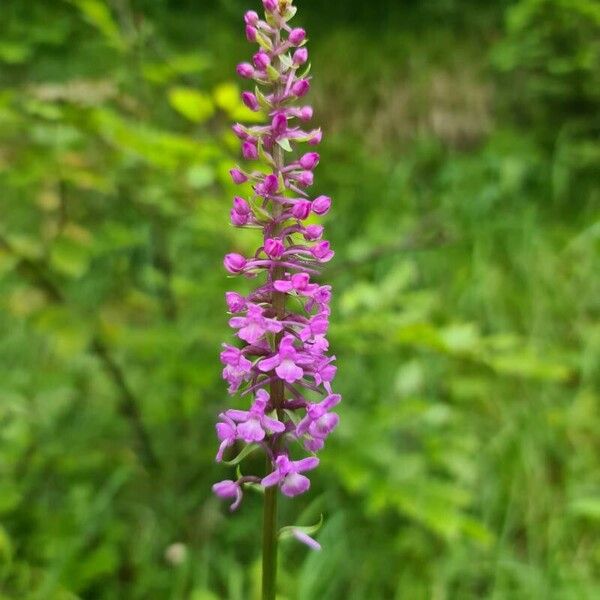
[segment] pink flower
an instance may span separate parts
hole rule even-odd
[[[305,154],[300,158],[299,162],[303,169],[310,170],[314,169],[318,164],[320,159],[320,155],[316,152],[310,152]]]
[[[282,326],[276,319],[264,318],[264,310],[260,306],[248,303],[246,317],[234,317],[230,319],[229,324],[232,328],[239,329],[237,334],[239,338],[250,344],[255,344],[268,332],[276,333],[282,331]]]
[[[285,246],[281,240],[276,238],[277,239],[267,239],[264,245],[265,253],[272,259],[279,259],[283,254],[285,250]]]
[[[266,13],[264,21],[255,11],[247,11],[243,17],[247,40],[257,43],[251,61],[238,64],[237,71],[240,76],[254,81],[252,88],[242,92],[241,99],[245,106],[268,117],[260,124],[235,124],[231,130],[240,141],[243,159],[254,162],[247,170],[237,166],[230,171],[232,181],[239,185],[250,183],[252,197],[235,196],[230,215],[232,225],[260,230],[261,237],[256,250],[246,257],[235,252],[225,255],[224,266],[230,274],[242,276],[257,285],[242,294],[231,291],[226,294],[229,322],[240,341],[240,348],[225,344],[221,353],[223,373],[230,394],[254,398],[249,409],[229,409],[221,413],[216,428],[219,444],[216,459],[220,462],[228,448],[238,444],[258,444],[272,465],[272,472],[263,478],[253,475],[240,475],[236,481],[225,480],[212,487],[219,498],[233,498],[232,510],[241,503],[244,484],[278,486],[286,496],[295,496],[309,489],[311,481],[302,473],[318,466],[318,459],[312,456],[294,462],[289,458],[288,447],[296,439],[310,452],[321,450],[327,437],[338,424],[339,416],[331,410],[341,399],[332,390],[332,381],[336,372],[335,357],[329,353],[327,334],[331,312],[331,286],[314,283],[312,277],[319,274],[320,264],[332,260],[334,253],[325,238],[323,226],[312,220],[331,211],[331,197],[322,194],[311,200],[305,190],[313,184],[320,155],[316,151],[300,151],[300,144],[318,145],[322,140],[321,129],[307,129],[306,122],[313,118],[313,108],[297,101],[309,92],[311,85],[307,72],[299,74],[310,57],[305,45],[307,37],[305,30],[288,24],[295,12],[291,0],[262,0]],[[291,534],[314,550],[321,546],[301,528],[290,528]]]
[[[247,263],[245,258],[239,254],[235,253],[230,253],[225,256],[224,263],[226,270],[233,274],[237,274],[241,273],[244,269]]]
[[[288,38],[290,43],[296,46],[300,44],[304,41],[306,37],[306,33],[304,29],[300,28],[294,28],[290,33]]]
[[[310,88],[310,84],[308,80],[304,79],[301,79],[294,83],[291,90],[294,95],[298,97],[303,97],[309,92]]]
[[[240,170],[236,168],[230,170],[230,174],[232,179],[235,184],[242,184],[248,181],[248,177]]]
[[[325,215],[330,210],[331,204],[331,198],[327,196],[321,195],[315,199],[312,203],[312,211],[317,215]]]
[[[235,292],[226,292],[225,296],[226,298],[226,302],[231,313],[236,313],[241,312],[246,306],[246,301],[244,297],[239,294]]]
[[[242,63],[238,65],[237,70],[238,75],[244,78],[249,79],[254,76],[254,69],[252,65],[248,63]]]
[[[312,205],[309,201],[303,200],[299,200],[301,201],[296,202],[292,208],[292,212],[293,216],[301,220],[307,219],[310,214]]]
[[[287,455],[282,454],[277,457],[275,464],[275,470],[269,475],[264,478],[261,483],[265,487],[270,487],[274,485],[280,485],[281,490],[286,496],[293,497],[306,492],[310,487],[310,480],[305,476],[300,473],[316,468],[319,463],[319,459],[315,457],[310,457],[297,461],[290,461]]]
[[[245,105],[251,110],[257,112],[260,108],[260,106],[257,97],[252,93],[247,91],[242,93],[242,100]]]
[[[238,423],[236,435],[241,439],[247,443],[253,443],[262,441],[268,433],[281,433],[285,431],[285,425],[279,421],[266,416],[265,412],[269,401],[269,394],[264,390],[259,390],[250,410],[248,411],[235,410],[233,409],[226,411],[225,416],[233,422]]]
[[[239,506],[242,500],[243,494],[240,486],[235,482],[230,480],[226,480],[215,484],[212,487],[213,492],[220,498],[224,499],[231,498],[235,499],[233,503],[230,507],[230,511],[235,511]]]
[[[308,59],[308,50],[305,48],[298,48],[294,53],[293,57],[293,61],[298,67],[306,63]]]
[[[294,337],[286,334],[280,342],[278,352],[269,358],[261,360],[258,366],[261,371],[268,372],[274,369],[278,377],[290,384],[300,380],[304,374],[304,370],[298,365],[306,364],[306,360],[298,353],[294,347]]]
[[[217,437],[221,443],[216,457],[216,462],[221,462],[222,460],[225,449],[233,445],[238,437],[237,428],[234,422],[224,414],[218,415],[221,420],[216,426]]]

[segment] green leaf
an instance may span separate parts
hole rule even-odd
[[[104,36],[108,43],[118,50],[124,51],[127,46],[126,40],[122,35],[117,24],[116,24],[107,5],[99,0],[70,0],[78,8],[89,23],[100,31]]]
[[[290,142],[288,138],[282,138],[277,140],[277,144],[286,151],[288,152],[292,152],[292,148],[290,144]]]
[[[241,462],[248,456],[261,447],[257,444],[252,444],[244,447],[242,451],[233,459],[230,461],[223,461],[223,464],[230,466],[236,466]]]
[[[323,524],[324,518],[321,513],[319,521],[317,524],[310,526],[287,526],[280,529],[278,535],[279,539],[286,539],[292,537],[295,530],[300,531],[308,535],[312,535],[319,531]]]
[[[215,111],[213,102],[208,94],[191,88],[183,87],[175,87],[170,90],[168,96],[169,102],[174,109],[189,120],[196,123],[203,123],[212,117]]]

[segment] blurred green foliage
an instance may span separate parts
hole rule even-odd
[[[312,39],[317,116],[327,132],[316,190],[333,194],[337,206],[327,224],[338,257],[323,275],[336,287],[332,341],[338,360],[343,422],[323,456],[310,496],[282,504],[281,524],[312,524],[325,514],[319,555],[291,543],[281,546],[281,598],[286,600],[395,599],[591,600],[600,597],[600,415],[599,144],[600,10],[595,0],[499,0],[487,3],[447,0],[440,2],[320,3],[298,2]],[[39,600],[96,599],[253,600],[258,590],[260,497],[249,495],[241,512],[230,517],[210,493],[210,484],[226,475],[215,463],[214,417],[228,401],[220,378],[219,345],[228,335],[222,293],[231,285],[219,265],[226,250],[250,251],[256,239],[228,228],[231,189],[226,172],[240,152],[227,125],[255,117],[241,105],[233,67],[249,53],[239,27],[243,1],[4,0],[0,12],[0,539],[0,598]]]

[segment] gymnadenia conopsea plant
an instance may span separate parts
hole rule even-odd
[[[232,130],[241,141],[242,156],[250,163],[248,167],[231,169],[231,177],[245,192],[234,198],[230,221],[235,227],[258,229],[262,235],[260,246],[252,257],[230,252],[223,262],[228,273],[256,280],[256,285],[246,297],[232,290],[225,295],[231,317],[229,322],[240,342],[224,345],[221,357],[230,394],[244,399],[245,409],[229,409],[220,414],[216,427],[220,446],[216,458],[220,463],[229,447],[243,445],[237,456],[226,464],[238,467],[236,478],[215,484],[212,489],[219,497],[232,500],[231,510],[239,508],[245,488],[254,487],[264,492],[263,563],[263,599],[275,599],[277,537],[293,536],[315,550],[321,547],[310,535],[314,528],[286,527],[277,532],[276,521],[278,491],[289,498],[305,493],[311,485],[306,473],[320,464],[316,455],[340,419],[332,410],[342,399],[330,386],[336,372],[326,335],[329,326],[331,287],[314,281],[320,265],[331,260],[334,254],[323,235],[324,229],[314,219],[329,212],[332,200],[323,194],[315,198],[308,193],[319,158],[318,152],[297,150],[301,143],[316,147],[322,140],[321,130],[307,127],[314,110],[302,101],[311,88],[305,30],[288,25],[296,12],[291,0],[263,0],[265,19],[252,10],[245,14],[245,31],[248,41],[259,45],[251,63],[238,64],[237,74],[254,84],[254,90],[241,93],[245,106],[265,115],[264,124],[250,127],[235,123]],[[268,465],[264,475],[241,474],[240,461],[259,448],[265,453]]]

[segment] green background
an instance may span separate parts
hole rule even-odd
[[[291,541],[281,544],[280,599],[292,600],[550,600],[600,599],[600,283],[598,273],[600,237],[600,4],[595,0],[443,0],[358,2],[300,0],[297,22],[310,30],[316,119],[326,133],[314,193],[329,193],[336,202],[325,223],[337,254],[322,276],[335,287],[331,339],[337,359],[342,422],[325,450],[308,495],[282,502],[281,524],[311,525],[324,515],[319,554]],[[240,17],[252,0],[2,0],[0,16],[0,598],[34,600],[100,599],[252,600],[258,597],[261,496],[250,493],[234,516],[210,493],[211,484],[232,474],[215,462],[214,417],[231,402],[220,379],[219,344],[230,340],[223,291],[243,288],[243,281],[227,279],[220,262],[227,251],[251,252],[256,236],[231,229],[227,221],[233,190],[226,174],[240,152],[228,125],[250,115],[240,104],[234,66],[250,56]]]

